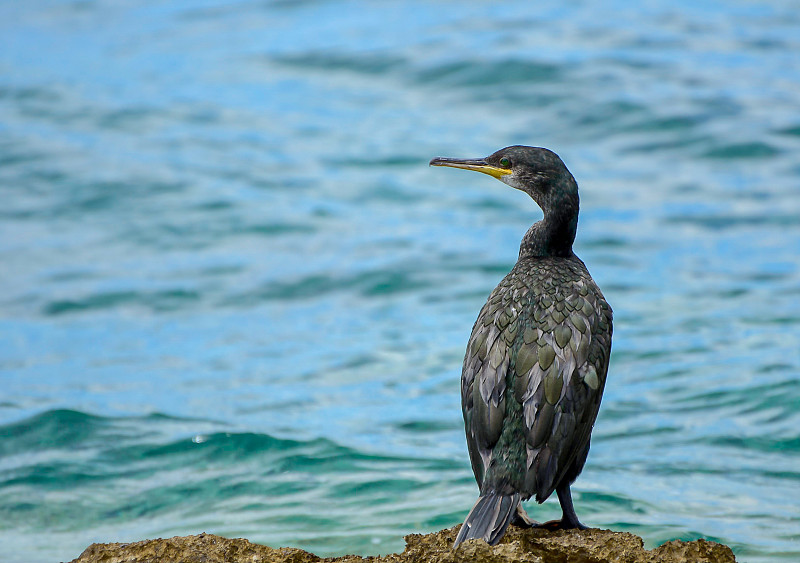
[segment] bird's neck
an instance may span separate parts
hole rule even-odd
[[[568,257],[573,255],[572,247],[576,234],[578,218],[577,211],[573,212],[569,209],[569,212],[553,212],[545,213],[544,218],[532,226],[523,238],[520,248],[519,258],[555,256],[562,257]]]

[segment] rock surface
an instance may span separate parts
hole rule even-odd
[[[430,563],[434,562],[453,563],[605,563],[609,562],[634,563],[642,562],[653,563],[723,563],[736,562],[731,549],[726,546],[702,539],[690,542],[672,541],[652,550],[645,550],[641,538],[633,534],[596,529],[549,532],[545,530],[510,528],[499,545],[492,547],[480,540],[469,540],[453,551],[451,547],[460,526],[425,535],[412,534],[406,537],[406,548],[402,553],[376,557],[347,556],[324,559],[303,550],[292,548],[272,548],[252,543],[245,539],[230,539],[208,534],[141,541],[134,543],[92,544],[73,563],[329,563]]]

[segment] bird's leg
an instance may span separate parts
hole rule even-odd
[[[578,529],[588,529],[588,527],[580,523],[574,509],[569,484],[563,484],[557,488],[557,492],[562,511],[562,523],[564,528],[569,529],[577,528]]]
[[[528,528],[540,525],[539,523],[531,519],[521,504],[518,504],[516,511],[511,520],[511,524],[523,528]]]
[[[539,525],[536,527],[545,528],[550,530],[569,529],[577,529],[584,530],[589,528],[579,521],[574,509],[569,483],[565,483],[558,486],[556,490],[562,510],[562,519],[551,521]]]

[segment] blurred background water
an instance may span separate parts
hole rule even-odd
[[[800,554],[800,15],[794,2],[606,2],[602,9],[585,2],[449,2],[249,1],[37,1],[0,4],[0,544],[7,563],[70,560],[93,541],[128,541],[204,531],[329,554],[401,551],[406,533],[430,531],[460,523],[477,494],[464,443],[458,389],[463,349],[480,305],[516,259],[520,237],[541,214],[528,197],[484,176],[427,168],[432,156],[478,157],[515,143],[550,147],[561,155],[581,185],[582,211],[576,248],[616,311],[612,367],[588,465],[574,488],[578,513],[588,525],[636,532],[652,546],[670,539],[710,538],[730,544],[741,561],[798,561]],[[559,515],[557,501],[527,508],[540,521]]]

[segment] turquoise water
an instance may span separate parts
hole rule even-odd
[[[561,155],[581,185],[582,210],[576,247],[616,312],[611,374],[588,463],[574,490],[578,513],[587,524],[640,533],[651,546],[672,538],[726,541],[743,561],[800,561],[800,14],[793,2],[609,2],[601,9],[582,3],[395,2],[47,1],[0,4],[0,544],[9,563],[74,559],[90,543],[209,532],[329,554],[390,552],[403,549],[402,535],[459,524],[477,495],[463,437],[458,388],[464,345],[481,304],[515,260],[520,237],[540,213],[525,196],[487,177],[426,166],[431,156],[482,156],[511,143],[547,146]],[[537,520],[558,516],[557,501],[527,507]]]

